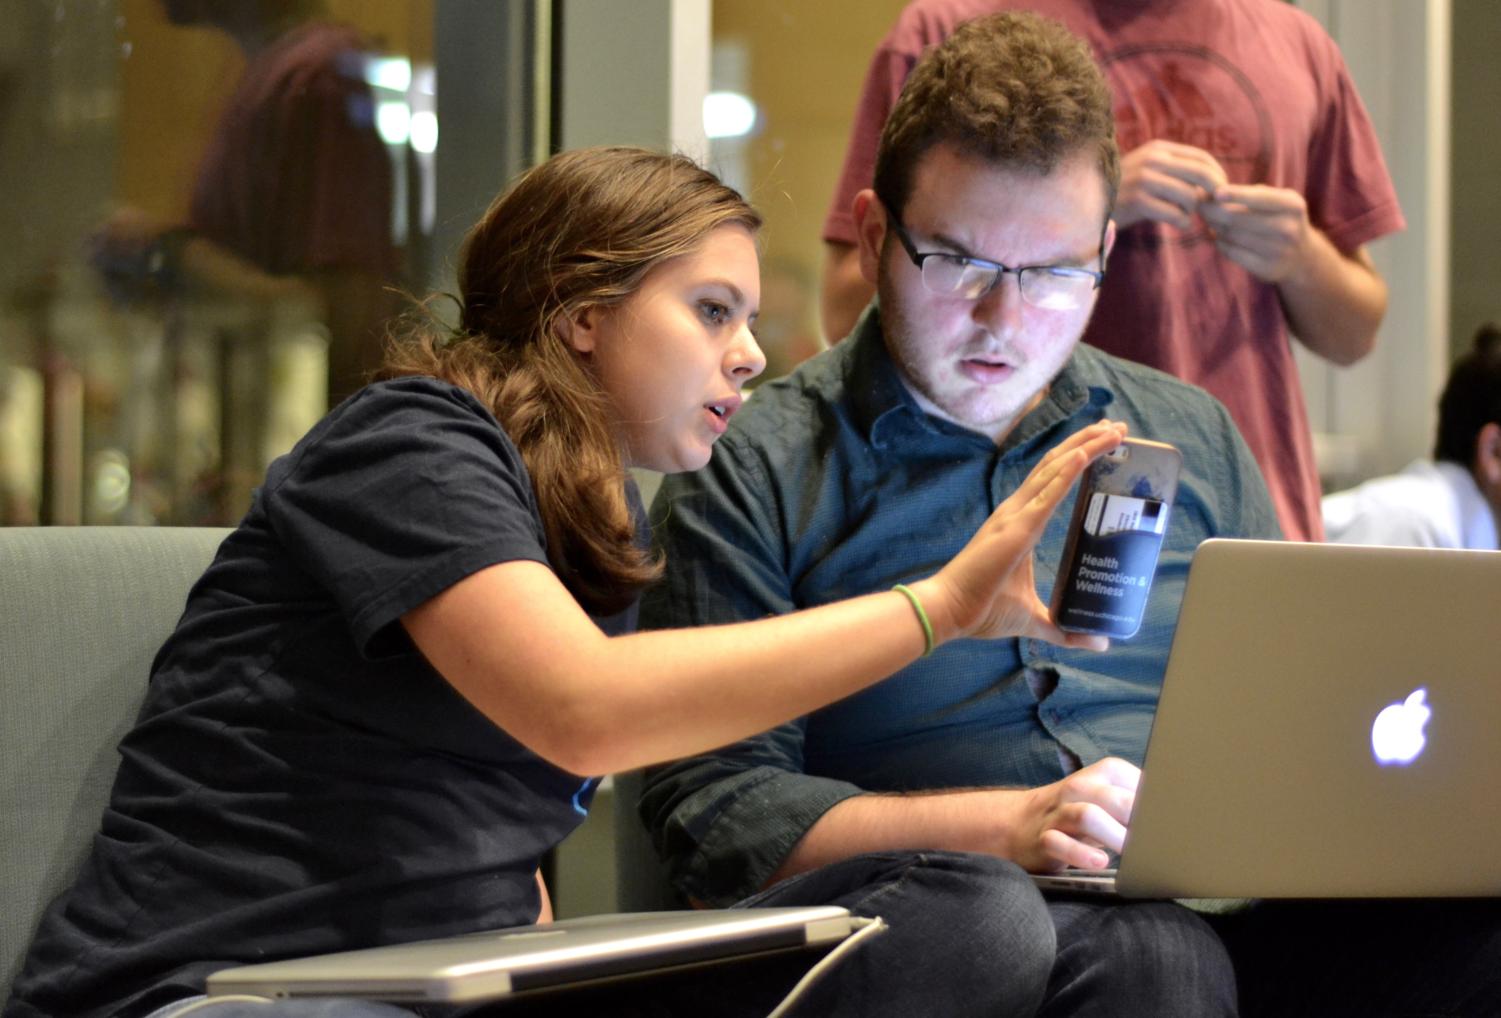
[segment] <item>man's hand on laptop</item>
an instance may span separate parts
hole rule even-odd
[[[1118,758],[1105,758],[1059,781],[1020,793],[1013,822],[1011,850],[1004,854],[1030,872],[1051,872],[1066,868],[1101,869],[1110,865],[1111,858],[1121,851],[1141,771],[1135,765]]]

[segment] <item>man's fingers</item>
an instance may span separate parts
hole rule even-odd
[[[1248,258],[1259,258],[1262,253],[1257,246],[1245,243],[1237,236],[1220,235],[1215,238],[1216,247],[1226,256],[1238,261],[1242,261]]]
[[[1098,806],[1086,802],[1060,808],[1050,827],[1044,829],[1039,840],[1046,853],[1052,858],[1060,860],[1066,865],[1088,868],[1099,868],[1108,864],[1107,851],[1118,854],[1123,846],[1126,828]]]
[[[1140,773],[1138,768],[1126,761],[1116,758],[1105,758],[1065,779],[1061,790],[1062,800],[1100,810],[1117,824],[1124,825],[1129,821],[1133,807]]]
[[[1147,196],[1147,200],[1140,200],[1136,203],[1138,212],[1137,221],[1146,220],[1165,224],[1181,230],[1187,230],[1192,227],[1193,219],[1191,213],[1176,204]]]
[[[1214,204],[1221,206],[1241,206],[1248,212],[1259,214],[1275,213],[1282,214],[1305,214],[1306,205],[1301,196],[1294,190],[1263,185],[1241,185],[1223,184],[1213,190],[1211,197]]]
[[[1132,160],[1132,153],[1127,153],[1125,160],[1129,162],[1141,162],[1145,167],[1175,176],[1200,188],[1209,193],[1227,184],[1228,176],[1219,162],[1207,151],[1193,146],[1164,139],[1158,139],[1147,143],[1133,152],[1140,152],[1136,159]]]
[[[1126,831],[1125,824],[1100,805],[1093,803],[1081,803],[1074,828],[1065,832],[1076,838],[1087,838],[1113,852],[1118,854],[1123,847]]]
[[[1109,856],[1103,849],[1085,844],[1060,831],[1051,829],[1043,832],[1039,840],[1043,853],[1051,862],[1049,869],[1056,870],[1070,867],[1082,869],[1102,869],[1109,865]]]
[[[1200,208],[1199,213],[1206,223],[1214,229],[1228,229],[1235,221],[1237,211],[1234,207],[1214,202],[1207,202]]]
[[[1260,279],[1267,281],[1272,279],[1276,262],[1260,250],[1235,243],[1222,237],[1217,237],[1215,242],[1217,250],[1228,259]]]
[[[1221,236],[1228,234],[1242,242],[1261,240],[1270,243],[1292,243],[1298,231],[1298,221],[1292,216],[1271,216],[1260,213],[1236,212],[1232,210],[1221,209],[1211,212],[1211,206],[1205,206],[1205,222]]]
[[[1135,793],[1134,789],[1123,788],[1115,785],[1107,785],[1094,802],[1115,821],[1123,827],[1129,822],[1134,805]]]
[[[1165,173],[1155,173],[1142,177],[1138,202],[1147,205],[1149,209],[1159,206],[1167,206],[1174,213],[1187,217],[1209,196],[1210,190],[1190,180]]]
[[[1178,160],[1177,165],[1186,176],[1210,194],[1229,183],[1228,175],[1221,164],[1208,151],[1179,143],[1173,147]]]
[[[1185,180],[1153,164],[1125,168],[1120,188],[1116,219],[1128,226],[1141,221],[1161,222],[1186,230],[1192,223],[1194,212],[1211,190],[1191,180]]]
[[[1085,769],[1095,776],[1101,777],[1112,785],[1135,792],[1139,785],[1141,770],[1136,765],[1118,757],[1106,757]]]

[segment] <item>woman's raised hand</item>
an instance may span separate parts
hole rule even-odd
[[[1019,636],[1043,639],[1059,645],[1100,650],[1109,645],[1105,637],[1062,632],[1036,593],[1032,553],[1047,523],[1080,474],[1094,458],[1116,447],[1125,438],[1126,424],[1104,420],[1078,431],[1049,452],[1010,497],[1000,504],[963,549],[936,575],[911,586],[923,601],[940,639],[967,637],[998,638]]]

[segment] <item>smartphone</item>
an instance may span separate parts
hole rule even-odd
[[[1095,634],[1121,639],[1132,637],[1140,628],[1177,487],[1182,454],[1170,444],[1127,438],[1121,445],[1096,459],[1084,473],[1054,587],[1051,609],[1055,623],[1065,631]]]

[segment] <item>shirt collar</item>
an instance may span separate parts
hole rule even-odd
[[[847,342],[851,346],[847,371],[849,400],[854,420],[869,442],[877,448],[884,448],[894,432],[906,421],[922,423],[927,417],[902,382],[886,347],[877,305],[873,303],[866,308]]]
[[[884,448],[907,428],[914,426],[927,433],[965,434],[990,444],[988,437],[926,414],[902,382],[885,344],[878,305],[872,303],[864,312],[849,339],[848,394],[855,421],[873,447]],[[1103,417],[1103,409],[1114,401],[1114,395],[1104,384],[1091,384],[1088,368],[1094,353],[1081,344],[1049,387],[1048,395],[1015,426],[999,447],[1003,453],[1023,446],[1079,413],[1089,413],[1095,421]]]
[[[1497,519],[1470,470],[1461,464],[1448,461],[1438,461],[1432,464],[1434,471],[1442,476],[1454,494],[1460,510],[1461,539],[1465,548],[1494,549],[1498,547]]]

